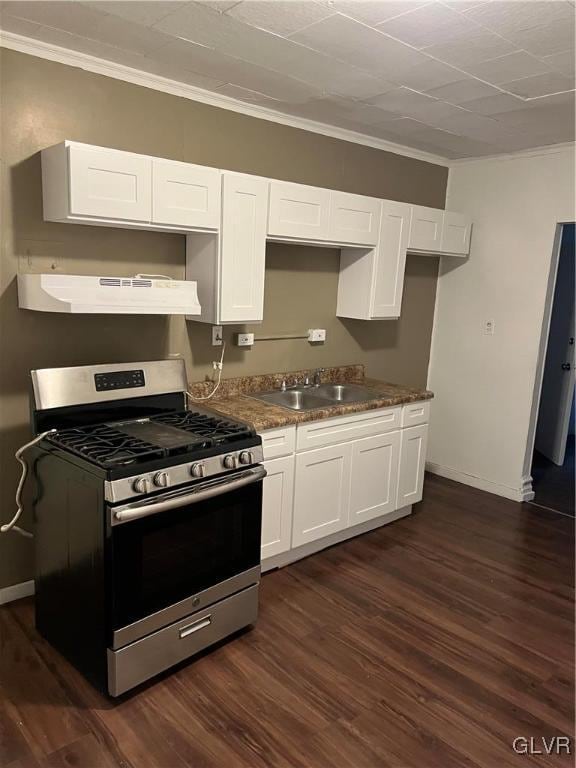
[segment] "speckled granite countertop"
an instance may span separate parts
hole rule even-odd
[[[257,400],[249,395],[279,389],[281,381],[285,378],[289,383],[296,377],[301,378],[310,371],[298,371],[254,376],[223,380],[217,394],[209,400],[199,402],[202,406],[226,416],[241,420],[253,426],[257,432],[279,427],[375,409],[389,407],[432,398],[434,394],[427,390],[408,387],[365,377],[363,365],[327,368],[322,375],[322,383],[349,383],[360,384],[374,391],[375,396],[373,400],[363,402],[329,406],[307,411],[297,411]],[[197,398],[209,393],[213,386],[212,381],[192,383],[189,392]]]

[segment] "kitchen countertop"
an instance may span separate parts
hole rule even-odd
[[[305,411],[296,411],[254,399],[252,394],[278,389],[283,378],[291,382],[295,376],[301,377],[310,371],[302,371],[254,376],[223,380],[217,394],[209,400],[197,401],[200,405],[225,416],[241,420],[251,425],[257,432],[289,425],[329,418],[347,414],[389,407],[433,398],[433,393],[425,389],[414,388],[365,377],[363,365],[327,368],[322,375],[322,383],[348,383],[359,384],[374,391],[376,397],[370,401],[332,405],[317,409]],[[209,392],[213,386],[213,382],[198,382],[190,385],[190,393],[196,397],[201,397]],[[194,400],[190,401],[191,408]]]

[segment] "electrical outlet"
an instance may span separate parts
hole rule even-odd
[[[486,335],[494,335],[495,329],[495,321],[490,319],[484,321],[483,329],[483,333]]]
[[[324,342],[326,339],[326,329],[308,329],[308,342]]]
[[[238,333],[237,336],[237,342],[236,342],[238,346],[252,346],[254,343],[254,333]]]
[[[223,342],[223,330],[221,325],[212,326],[212,346],[221,346]]]

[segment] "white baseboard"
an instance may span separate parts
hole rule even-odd
[[[514,488],[456,470],[431,462],[426,462],[426,471],[466,485],[518,502],[523,502],[532,500],[534,496],[532,489],[532,477],[523,478],[519,489]]]
[[[7,587],[0,588],[0,605],[8,603],[34,594],[35,589],[34,580],[27,581]]]

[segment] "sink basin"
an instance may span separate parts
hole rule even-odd
[[[371,400],[378,396],[376,393],[361,386],[352,384],[324,384],[314,388],[315,395],[341,403],[361,402]]]
[[[310,410],[329,406],[327,398],[316,396],[306,389],[290,389],[285,391],[277,391],[253,395],[253,398],[266,402],[294,410]]]
[[[293,410],[311,410],[345,403],[364,402],[377,398],[378,394],[359,385],[347,384],[325,384],[320,386],[308,387],[297,387],[288,389],[284,391],[279,390],[252,395],[256,399]]]

